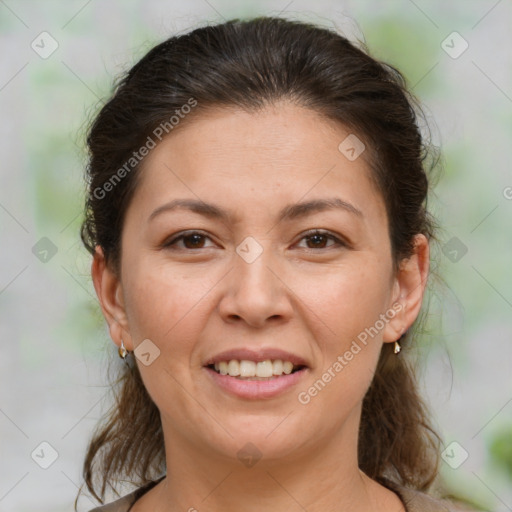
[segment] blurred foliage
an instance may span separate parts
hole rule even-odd
[[[440,80],[435,73],[429,73],[425,76],[426,72],[436,63],[432,49],[438,47],[438,38],[434,32],[422,30],[420,23],[408,22],[404,24],[404,20],[395,16],[387,18],[383,16],[376,19],[372,19],[365,23],[364,35],[370,54],[376,58],[380,59],[396,67],[406,77],[409,87],[414,88],[418,83],[418,90],[412,91],[423,96],[430,95],[440,86]]]
[[[498,467],[502,468],[506,473],[512,482],[512,423],[503,427],[489,440],[488,445],[489,452],[492,462]]]

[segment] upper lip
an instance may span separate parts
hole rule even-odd
[[[224,351],[207,359],[204,366],[208,366],[222,361],[239,360],[245,360],[257,362],[268,360],[277,360],[290,361],[296,366],[309,366],[306,360],[299,356],[283,350],[275,348],[263,348],[259,349],[241,348],[237,348]]]

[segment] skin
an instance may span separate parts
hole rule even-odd
[[[428,242],[422,234],[415,237],[415,252],[394,273],[385,205],[370,176],[365,152],[352,162],[337,149],[349,131],[311,111],[285,102],[256,113],[218,109],[204,113],[168,136],[145,159],[140,183],[127,210],[122,235],[120,274],[108,267],[99,246],[92,264],[93,282],[114,342],[132,351],[146,338],[157,346],[161,354],[147,367],[137,360],[145,386],[161,413],[167,461],[167,478],[138,500],[131,511],[243,511],[405,511],[397,495],[364,475],[357,465],[357,437],[362,400],[370,384],[383,343],[394,342],[415,321],[422,303],[429,262]],[[304,357],[310,366],[297,386],[270,400],[248,400],[231,396],[213,384],[203,365],[206,359],[224,350],[239,347],[277,347]],[[396,304],[402,308],[354,358],[306,406],[298,402],[297,393],[308,389],[351,345],[358,335]],[[298,219],[277,221],[277,214],[283,207],[297,202],[338,197],[360,210],[361,216],[340,208],[311,213]],[[230,220],[212,219],[185,209],[164,212],[147,221],[154,209],[176,198],[195,199],[214,204],[230,212]],[[234,250],[249,235],[264,249],[254,262],[248,263]],[[241,463],[236,454],[248,441],[255,445],[263,457],[250,469]],[[163,247],[165,241],[184,230],[200,230],[206,237],[179,241],[173,246]],[[347,243],[343,245],[327,237],[303,238],[309,229],[325,230]]]

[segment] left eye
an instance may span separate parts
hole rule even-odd
[[[334,245],[345,245],[340,239],[333,235],[329,233],[320,231],[313,231],[303,236],[301,240],[306,240],[306,243],[310,243],[314,246],[306,248],[313,249],[321,249],[325,248],[328,240],[332,240],[334,243]],[[333,244],[330,245],[326,247],[332,246]]]

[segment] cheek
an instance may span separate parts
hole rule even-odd
[[[307,315],[312,318],[317,317],[322,321],[326,335],[326,347],[341,349],[361,332],[374,325],[387,306],[390,291],[386,277],[388,273],[386,268],[372,257],[361,257],[326,271],[296,273],[294,289],[300,296],[301,300],[311,312]],[[319,337],[319,342],[324,337]]]
[[[308,292],[301,297],[306,305],[310,322],[309,327],[315,338],[320,354],[321,365],[315,371],[310,383],[311,387],[303,390],[306,394],[303,399],[316,403],[313,407],[333,407],[340,412],[352,409],[363,397],[372,379],[382,345],[382,329],[374,329],[381,326],[380,315],[385,312],[389,293],[386,269],[376,261],[362,258],[359,264],[339,268],[328,276],[304,276],[300,287]]]
[[[198,269],[194,274],[187,272],[186,276],[176,268],[172,269],[164,265],[146,264],[142,263],[131,267],[130,276],[125,286],[126,302],[126,308],[130,330],[136,346],[143,339],[150,338],[160,349],[163,356],[165,352],[175,353],[182,351],[188,344],[187,339],[193,340],[198,335],[202,326],[201,315],[202,307],[207,299],[208,293],[216,282],[203,270]]]

